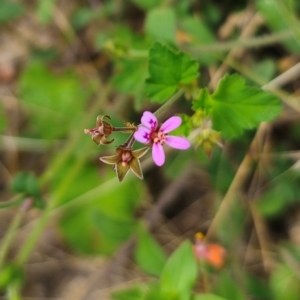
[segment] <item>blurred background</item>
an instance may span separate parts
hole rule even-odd
[[[212,288],[227,299],[299,299],[300,189],[299,165],[300,103],[299,63],[300,59],[299,2],[272,0],[241,1],[151,0],[106,0],[67,1],[58,0],[22,1],[0,0],[0,251],[0,295],[5,299],[108,299],[112,292],[136,284],[155,280],[147,263],[156,263],[150,252],[144,251],[137,255],[136,244],[137,227],[142,233],[146,227],[167,257],[185,238],[193,242],[195,233],[209,231],[221,209],[222,219],[217,221],[218,229],[207,237],[223,245],[227,252],[226,268],[213,276]],[[125,142],[127,136],[119,132],[114,135],[115,143],[107,146],[97,146],[88,135],[83,134],[84,128],[94,128],[97,115],[110,115],[113,126],[122,126],[124,121],[139,124],[143,110],[155,111],[161,106],[148,100],[144,90],[150,46],[157,41],[188,53],[200,64],[198,85],[214,90],[220,78],[226,73],[238,72],[248,84],[260,87],[271,83],[283,100],[283,112],[275,121],[259,130],[246,131],[242,136],[232,141],[223,141],[223,150],[215,145],[209,155],[201,148],[169,152],[164,167],[160,168],[151,163],[150,152],[143,158],[144,181],[129,174],[122,183],[118,182],[112,167],[99,161],[99,157],[113,154],[116,146]],[[191,116],[191,99],[183,97],[160,118],[161,122],[178,112]],[[233,199],[226,209],[220,204],[225,196]],[[279,288],[278,283],[284,281],[286,294]],[[289,75],[273,83],[280,74]],[[196,290],[201,291],[203,285],[197,284]]]

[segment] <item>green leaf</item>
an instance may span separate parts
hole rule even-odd
[[[26,188],[27,183],[27,179],[28,173],[24,172],[18,172],[13,178],[11,185],[11,189],[16,193],[23,193],[27,192],[27,186]]]
[[[189,241],[185,241],[178,247],[168,260],[162,272],[161,277],[161,290],[162,294],[165,298],[162,299],[176,299],[185,300],[190,299],[191,290],[197,278],[197,264],[194,257],[192,250],[192,246]]]
[[[24,270],[19,266],[15,264],[7,264],[1,269],[0,276],[0,290],[3,290],[12,287],[20,287],[22,284],[24,280]]]
[[[195,300],[228,300],[224,298],[213,294],[198,294],[192,299]]]
[[[245,300],[245,298],[241,289],[237,283],[237,280],[233,276],[228,270],[222,270],[218,275],[218,281],[215,286],[214,290],[216,294],[220,295],[220,297],[223,297],[230,300],[232,299],[237,300]]]
[[[175,45],[175,34],[176,28],[175,24],[176,22],[174,9],[164,7],[149,11],[146,18],[145,25],[145,29],[146,33],[153,37],[156,41],[163,42],[169,42]]]
[[[155,43],[149,53],[149,71],[150,77],[146,81],[146,92],[148,96],[152,101],[162,103],[166,102],[181,86],[186,85],[194,81],[198,76],[198,63],[191,59],[189,55],[182,52],[174,52],[165,46],[159,43]]]
[[[144,300],[166,300],[166,298],[162,297],[160,290],[160,288],[159,286],[156,282],[150,286],[150,289],[145,296]]]
[[[34,200],[34,206],[37,208],[43,208],[45,207],[45,203],[42,198],[41,193],[41,192],[37,178],[33,173],[27,172],[21,172],[16,174],[16,175],[13,179],[11,186],[12,190],[17,193],[21,193],[27,196],[31,196]]]
[[[147,10],[152,9],[156,7],[162,3],[162,0],[129,0],[139,6],[141,8],[145,10]]]
[[[56,2],[56,0],[40,0],[39,2],[38,0],[37,13],[38,19],[44,24],[49,24],[52,18]]]
[[[7,114],[5,112],[3,105],[0,99],[0,132],[4,132],[7,126]]]
[[[161,247],[151,235],[144,226],[140,225],[138,232],[137,243],[135,251],[135,259],[138,265],[143,269],[150,274],[159,276],[167,260],[167,258],[164,252]]]
[[[72,16],[71,22],[72,26],[76,29],[80,29],[86,26],[98,15],[99,15],[99,11],[98,10],[91,7],[81,7],[77,10],[76,10]]]
[[[32,196],[34,200],[34,207],[41,209],[42,209],[45,207],[45,203],[43,199],[42,198],[41,192],[37,177],[32,173],[29,173],[26,181],[28,194]]]
[[[9,1],[5,0],[1,0],[0,3],[0,24],[3,23],[14,20],[15,19],[19,17],[24,13],[25,9],[25,8],[22,4]]]
[[[124,218],[120,217],[113,217],[104,212],[97,211],[92,212],[92,217],[101,235],[105,237],[108,240],[113,241],[111,242],[117,241],[115,242],[125,241],[129,237],[136,227],[136,221],[129,216]]]
[[[146,293],[148,289],[148,287],[144,284],[139,284],[141,285],[137,285],[124,290],[118,291],[113,292],[111,296],[112,296],[112,299],[117,300],[140,300],[144,299]]]
[[[205,23],[205,21],[199,16],[188,17],[180,18],[180,28],[185,32],[191,37],[192,43],[198,46],[205,45],[210,45],[215,43],[216,39],[212,30],[211,29],[211,25]],[[199,52],[199,54],[194,53],[197,55],[197,60],[203,65],[211,65],[217,61],[217,56],[213,53],[209,53]]]
[[[253,74],[259,74],[259,78],[260,78],[265,82],[269,82],[275,76],[277,67],[276,65],[276,61],[271,59],[266,59],[259,62],[252,64],[252,66],[250,66],[251,70],[252,73],[253,71]]]
[[[292,300],[297,300],[299,299],[300,287],[299,280],[293,270],[287,266],[283,264],[278,264],[275,270],[271,273],[270,282],[270,287],[273,295],[272,299],[277,300],[287,299]]]
[[[205,89],[201,89],[198,97],[196,98],[198,99],[194,99],[192,104],[192,108],[194,111],[199,110],[201,110],[207,113],[207,115],[210,111],[211,107],[211,100],[210,95],[207,88],[203,88]]]
[[[118,92],[134,96],[135,109],[139,109],[143,103],[143,100],[146,98],[144,88],[145,84],[145,80],[147,76],[147,62],[144,60],[122,60],[117,62],[115,70],[115,74],[112,79],[112,83]]]
[[[112,183],[107,183],[108,178],[104,176],[104,172],[100,177],[98,167],[94,163],[85,167],[72,182],[77,182],[72,188],[66,189],[66,194],[62,199],[69,201],[84,193],[100,187],[99,191],[89,196],[81,202],[73,206],[68,210],[62,215],[59,224],[63,235],[71,247],[76,251],[87,254],[102,254],[109,255],[134,232],[136,228],[136,224],[133,213],[138,203],[142,198],[143,184],[141,181],[135,181],[134,186],[130,180],[125,180],[122,184]],[[70,170],[66,168],[65,172],[57,175],[56,181],[51,189],[55,190],[57,186],[59,187],[62,181]],[[66,166],[73,162],[75,157],[71,157]],[[101,187],[103,184],[103,191]]]
[[[78,124],[78,119],[82,116],[87,97],[90,93],[89,89],[83,87],[82,81],[77,74],[71,71],[63,72],[56,74],[52,72],[41,62],[32,62],[22,73],[20,79],[20,97],[23,105],[30,113],[31,134],[35,136],[40,136],[46,139],[51,139],[61,137],[70,132],[73,128],[74,124]]]
[[[281,162],[276,161],[276,166],[266,169],[269,171],[265,171],[268,183],[259,200],[257,203],[257,207],[259,211],[263,216],[268,217],[275,217],[283,214],[287,211],[297,203],[299,203],[300,183],[300,175],[299,171],[291,167],[291,163],[288,161],[281,160]]]
[[[266,279],[262,279],[253,275],[247,274],[246,281],[246,287],[250,297],[250,295],[251,295],[253,299],[259,299],[263,300],[268,299],[272,299],[272,296],[269,288],[266,283]]]
[[[258,88],[245,86],[244,80],[236,74],[232,75],[225,75],[221,80],[215,92],[213,93],[208,101],[210,101],[212,106],[212,117],[214,130],[221,131],[224,138],[231,139],[236,137],[242,134],[243,130],[258,127],[261,122],[270,121],[280,114],[281,108],[280,100],[277,97]]]

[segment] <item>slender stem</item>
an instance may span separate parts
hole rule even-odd
[[[134,127],[113,127],[113,131],[118,132],[122,132],[124,133],[136,131],[136,128]]]
[[[11,223],[5,235],[1,244],[0,257],[0,271],[3,264],[3,262],[7,254],[12,241],[15,235],[16,231],[20,224],[23,218],[25,210],[23,209],[19,209]]]
[[[128,54],[130,57],[137,58],[147,58],[149,53],[148,52],[147,50],[146,50],[130,49]]]
[[[275,78],[263,86],[262,89],[270,90],[278,88],[288,83],[296,78],[298,78],[300,74],[300,63],[297,63],[297,64],[293,66],[286,71]]]
[[[239,48],[246,49],[257,48],[277,43],[281,41],[288,40],[292,39],[294,35],[292,30],[288,30],[270,35],[266,35],[258,37],[244,38],[236,41],[218,42],[214,43],[210,45],[203,45],[192,47],[186,47],[187,51],[193,54],[212,53],[220,52],[224,52]]]
[[[126,148],[131,149],[135,141],[134,136],[134,132],[129,136],[128,140],[124,143],[124,148]]]
[[[62,181],[60,186],[56,188],[57,193],[49,200],[48,204],[45,209],[42,213],[38,222],[37,226],[33,229],[20,250],[18,254],[16,259],[17,263],[22,264],[26,262],[30,255],[32,250],[40,236],[44,230],[51,216],[51,212],[59,203],[65,192],[70,186],[74,177],[77,173],[78,169],[82,166],[86,158],[86,155],[83,155],[80,159],[76,160],[76,162],[69,171],[68,176]],[[60,154],[54,161],[50,166],[51,166],[43,175],[41,181],[40,179],[41,184],[44,184],[50,180],[59,170],[78,143],[82,135],[76,135],[70,141]],[[84,120],[86,123],[92,113],[97,110],[102,103],[102,101],[96,101],[92,107]],[[106,90],[102,90],[101,98],[104,100],[108,91]]]
[[[281,15],[285,22],[287,22],[287,23],[291,29],[294,35],[294,41],[297,42],[298,46],[300,46],[300,33],[299,26],[298,22],[297,17],[294,13],[294,7],[292,7],[285,2],[287,1],[275,0],[275,5],[277,5],[277,9],[278,11]]]
[[[81,156],[76,162],[73,166],[72,170],[69,171],[68,176],[65,177],[61,184],[57,189],[57,191],[49,201],[49,202],[38,222],[38,224],[33,230],[30,235],[27,239],[26,242],[20,250],[16,258],[16,262],[21,265],[26,262],[30,255],[32,250],[45,228],[52,215],[52,211],[58,206],[66,192],[70,187],[74,181],[75,177],[86,160],[86,156]]]
[[[12,286],[14,287],[10,287],[8,288],[8,292],[7,294],[8,300],[20,300],[22,299],[20,293],[20,291],[18,287],[16,287]]]
[[[61,140],[57,140],[52,142],[44,139],[38,139],[28,138],[13,136],[4,135],[0,135],[0,149],[8,151],[17,149],[19,151],[41,152],[43,152],[52,148],[56,146],[60,146],[64,144],[65,141]]]
[[[247,38],[240,39],[236,41],[232,41],[216,42],[211,44],[205,45],[193,46],[195,47],[189,46],[183,47],[182,49],[191,53],[197,55],[204,53],[209,53],[224,52],[232,50],[234,48],[241,48],[246,49],[257,48],[266,46],[274,44],[283,41],[290,40],[295,36],[293,30],[287,30],[272,34],[255,37]],[[129,56],[139,58],[146,58],[148,55],[148,51],[144,50],[139,50],[131,49],[128,54]]]
[[[258,129],[256,134],[249,148],[249,149],[240,165],[230,186],[226,194],[223,199],[217,212],[213,219],[207,232],[206,237],[209,239],[216,234],[219,227],[227,216],[229,212],[240,193],[242,185],[243,185],[251,170],[252,165],[254,161],[253,155],[256,153],[258,138],[265,133],[268,127],[267,123],[262,123]]]
[[[19,205],[23,200],[25,196],[24,194],[19,194],[15,196],[9,200],[8,201],[0,202],[0,210],[2,209],[6,209],[11,207]]]
[[[48,221],[49,221],[50,213],[52,209],[52,205],[48,205],[41,216],[38,222],[38,224],[31,233],[29,237],[27,238],[26,242],[21,249],[18,254],[15,260],[19,265],[21,265],[25,263],[29,257],[31,252],[35,245],[41,234],[44,230]]]
[[[185,90],[181,89],[177,92],[164,104],[153,114],[158,117],[168,110],[171,106],[173,104],[183,95],[184,91]]]

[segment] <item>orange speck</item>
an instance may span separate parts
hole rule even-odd
[[[206,259],[208,263],[217,268],[221,268],[224,264],[225,256],[226,251],[225,250],[223,247],[217,244],[208,244],[207,246],[207,250]]]

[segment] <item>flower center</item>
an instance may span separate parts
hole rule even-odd
[[[164,141],[165,143],[166,137],[167,134],[166,134],[161,131],[157,131],[159,132],[152,132],[151,134],[151,138],[154,143],[158,143],[162,145],[163,145]]]
[[[124,151],[121,156],[122,161],[122,165],[123,167],[127,166],[127,164],[131,161],[132,157],[131,153],[128,151]]]

